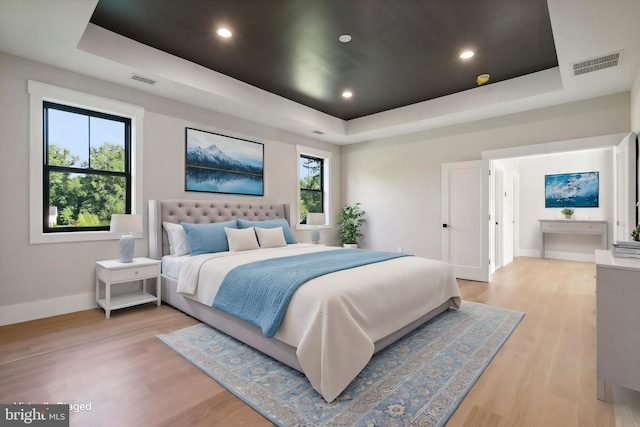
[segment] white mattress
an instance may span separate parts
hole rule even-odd
[[[181,264],[190,258],[190,255],[178,256],[166,255],[162,257],[162,274],[173,279],[177,280],[180,269]]]

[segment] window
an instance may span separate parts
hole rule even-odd
[[[299,156],[300,180],[300,201],[299,224],[307,224],[307,213],[320,213],[324,212],[323,208],[324,194],[323,177],[324,159],[304,155]]]
[[[130,159],[131,119],[84,109],[44,101],[43,106],[44,136],[43,183],[43,232],[67,232],[109,230],[111,215],[131,213],[131,174]]]
[[[143,213],[142,182],[142,145],[144,109],[134,105],[29,80],[28,87],[30,102],[29,124],[30,130],[30,244],[44,243],[118,239],[119,235],[109,232],[110,216],[117,213]]]
[[[304,226],[299,228],[305,228],[307,221],[307,213],[325,213],[327,222],[329,224],[328,187],[329,165],[331,153],[307,147],[298,146],[298,225]]]

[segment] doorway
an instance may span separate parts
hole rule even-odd
[[[506,195],[504,191],[504,171],[497,167],[494,167],[494,239],[494,271],[500,268],[504,265],[504,241],[503,234],[504,202]]]
[[[564,219],[559,209],[546,208],[544,177],[548,174],[571,172],[600,171],[599,207],[593,208],[578,208],[573,219],[578,221],[601,220],[608,221],[611,235],[614,228],[614,202],[618,198],[614,191],[615,187],[615,164],[614,149],[626,135],[612,135],[531,146],[517,149],[513,148],[483,152],[481,157],[492,160],[492,164],[501,170],[495,172],[495,181],[502,181],[504,187],[500,189],[500,182],[491,183],[491,191],[495,194],[491,204],[498,226],[491,220],[491,225],[497,228],[490,235],[494,242],[491,254],[495,259],[495,269],[508,265],[517,256],[539,257],[540,239],[540,219]],[[550,243],[551,258],[589,262],[593,261],[594,254],[593,250],[601,248],[601,243],[590,235],[569,235],[554,235]],[[502,205],[498,202],[496,194],[501,194],[503,201]]]
[[[512,221],[513,243],[513,256],[514,258],[519,256],[519,252],[520,240],[519,236],[520,224],[519,220],[520,214],[520,177],[518,173],[514,172],[513,174],[512,191],[512,210],[513,214]]]

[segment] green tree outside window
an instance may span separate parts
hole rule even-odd
[[[302,155],[300,157],[300,204],[299,208],[300,216],[299,220],[301,224],[306,224],[307,213],[323,213],[324,190],[323,185],[323,174],[324,160],[319,158]]]

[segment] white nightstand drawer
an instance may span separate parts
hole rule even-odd
[[[571,224],[569,223],[562,223],[554,222],[552,223],[542,223],[542,231],[545,232],[569,232],[571,229]]]
[[[571,223],[571,231],[575,232],[586,233],[593,233],[602,234],[604,231],[605,224],[581,223]]]
[[[133,268],[121,269],[111,271],[111,282],[133,281],[155,276],[157,276],[158,272],[158,265],[152,265],[150,266],[145,266]]]

